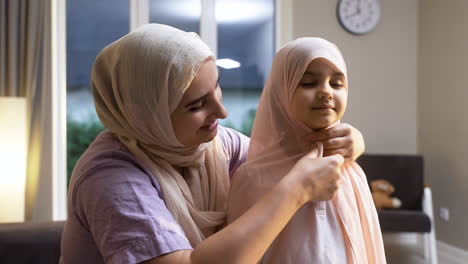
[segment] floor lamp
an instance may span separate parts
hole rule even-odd
[[[0,222],[24,222],[25,200],[26,165],[27,155],[26,108],[26,99],[21,97],[0,97],[0,190]]]

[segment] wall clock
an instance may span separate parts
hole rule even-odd
[[[379,0],[339,0],[337,7],[337,16],[340,23],[343,28],[347,31],[353,34],[360,35],[366,34],[370,32],[375,29],[380,20],[381,13],[381,9]]]

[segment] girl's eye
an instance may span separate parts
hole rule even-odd
[[[342,80],[338,79],[334,80],[332,80],[331,79],[330,84],[332,87],[336,87],[339,88],[344,87],[344,82]]]
[[[302,82],[301,85],[304,86],[308,87],[312,87],[317,85],[317,82]]]

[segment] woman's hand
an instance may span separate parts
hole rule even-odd
[[[313,155],[307,154],[298,161],[285,178],[288,181],[292,181],[293,183],[298,183],[299,188],[298,191],[301,195],[298,200],[300,205],[309,201],[324,201],[332,199],[335,195],[340,186],[341,169],[344,159],[341,155],[333,155],[326,157],[317,158]]]
[[[308,136],[308,139],[314,141],[319,141],[323,143],[324,151],[324,156],[330,156],[335,154],[339,154],[343,156],[346,162],[353,161],[357,159],[363,153],[365,149],[365,145],[362,133],[354,127],[346,123],[342,123],[338,125],[331,128],[321,130],[314,133]]]

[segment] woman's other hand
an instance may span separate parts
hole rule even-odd
[[[343,156],[346,162],[353,161],[357,159],[361,155],[364,153],[365,147],[364,139],[362,133],[357,129],[349,124],[345,123],[342,123],[336,126],[318,131],[308,136],[308,140],[314,141],[318,141],[322,142],[324,149],[324,156],[329,156],[339,154]]]

